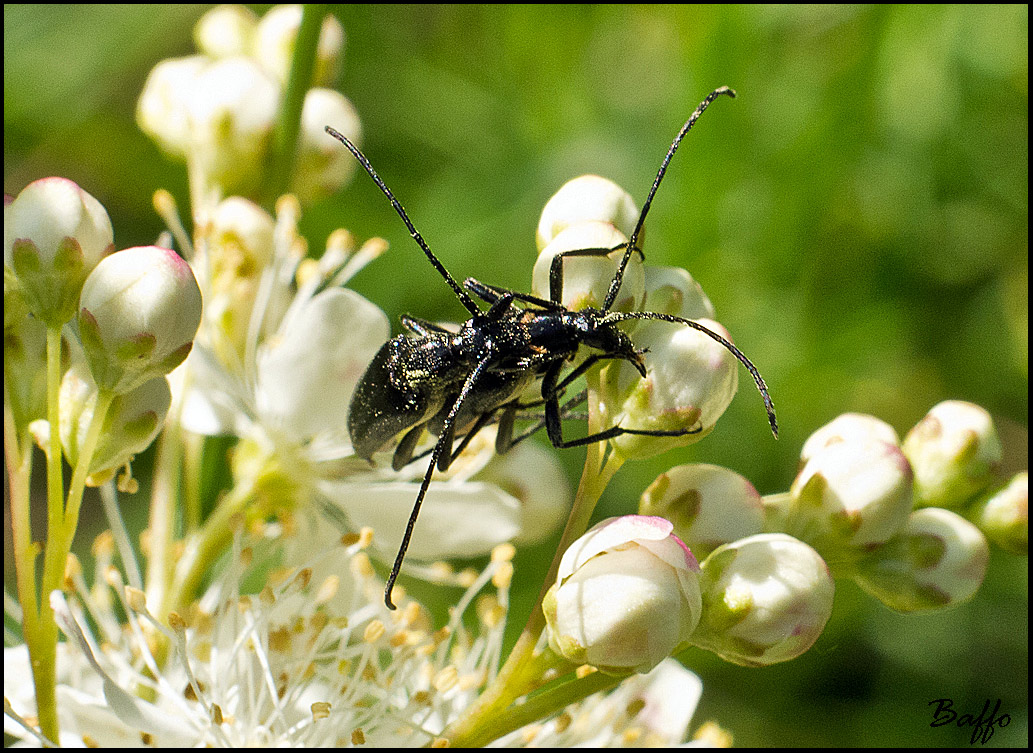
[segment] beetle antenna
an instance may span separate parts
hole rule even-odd
[[[778,438],[778,426],[774,408],[766,383],[753,363],[733,344],[725,338],[696,321],[672,315],[655,312],[616,312],[608,314],[602,319],[602,323],[611,323],[629,320],[657,320],[686,325],[710,337],[728,350],[742,363],[752,376],[764,402],[773,435]]]
[[[683,139],[712,101],[721,95],[736,96],[735,91],[727,86],[723,86],[713,91],[703,100],[677,134],[662,163],[648,195],[644,203],[637,223],[631,235],[617,272],[611,283],[602,308],[604,312],[609,311],[616,299],[622,282],[626,267],[632,254],[636,250],[638,238],[641,234],[650,206],[674,154]]]
[[[474,301],[449,273],[433,253],[421,235],[416,229],[402,206],[374,169],[369,161],[357,147],[348,139],[330,126],[325,126],[326,132],[339,141],[349,150],[386,196],[408,229],[410,234],[423,251],[433,265],[445,280],[471,315],[478,315],[482,312]]]

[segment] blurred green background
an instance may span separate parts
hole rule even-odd
[[[724,324],[768,380],[783,432],[777,442],[770,437],[759,399],[742,373],[740,393],[714,433],[698,445],[625,467],[612,484],[599,515],[628,511],[654,476],[673,464],[695,461],[723,464],[749,477],[763,494],[789,488],[801,444],[812,431],[844,411],[871,412],[904,433],[934,404],[945,399],[973,400],[993,412],[1012,470],[1028,467],[1028,8],[1024,6],[823,7],[447,6],[335,6],[349,39],[339,89],[355,102],[364,124],[364,150],[452,274],[527,291],[538,215],[544,202],[567,179],[589,171],[614,179],[641,202],[675,133],[703,96],[721,84],[737,89],[737,100],[718,100],[684,142],[651,209],[646,254],[651,263],[685,266],[702,283]],[[898,616],[841,583],[833,619],[815,647],[796,662],[760,670],[733,667],[697,651],[683,658],[705,678],[698,722],[711,717],[732,731],[739,746],[966,745],[972,729],[931,728],[928,702],[945,697],[972,715],[999,697],[1012,722],[989,745],[1027,744],[1027,560],[995,551],[986,585],[973,601],[941,615]],[[209,5],[4,5],[4,190],[8,194],[47,174],[71,177],[99,199],[112,216],[118,248],[150,243],[163,228],[150,205],[153,190],[164,186],[186,201],[185,169],[164,157],[133,123],[135,102],[149,69],[162,58],[192,54],[191,27]],[[431,319],[459,318],[464,311],[430,268],[381,194],[363,175],[338,196],[307,209],[302,228],[315,249],[335,226],[391,240],[391,251],[360,274],[352,285],[396,318],[404,312]],[[534,591],[552,552],[544,545],[518,555],[518,589]],[[562,452],[575,484],[584,453]]]

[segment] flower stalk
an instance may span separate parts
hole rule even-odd
[[[279,197],[290,190],[296,158],[297,145],[300,128],[302,108],[311,85],[316,64],[316,53],[327,8],[320,4],[303,4],[301,23],[297,33],[287,86],[283,93],[277,121],[273,135],[271,165],[268,175],[264,203],[271,206]]]

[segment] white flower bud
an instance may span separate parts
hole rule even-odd
[[[1014,476],[1000,488],[989,494],[972,510],[969,516],[978,527],[995,543],[1007,551],[1023,556],[1028,555],[1028,471],[1022,471]]]
[[[171,391],[167,380],[164,376],[151,379],[130,391],[114,398],[109,406],[89,468],[91,485],[98,485],[109,478],[135,455],[148,447],[159,433],[171,403]],[[96,407],[98,391],[85,365],[78,363],[69,368],[63,376],[60,393],[60,435],[65,456],[73,466],[78,462],[80,449],[86,438]]]
[[[831,561],[858,554],[891,538],[903,525],[912,508],[912,471],[902,452],[894,445],[875,440],[871,441],[845,441],[831,444],[815,454],[803,467],[791,486],[786,530],[811,544]]]
[[[286,82],[289,76],[298,32],[302,18],[302,6],[297,4],[276,6],[265,14],[259,22],[254,47],[255,56],[267,70],[282,82]],[[317,47],[312,86],[332,84],[338,74],[345,44],[345,32],[339,21],[330,13],[324,17]]]
[[[236,57],[217,60],[201,70],[192,83],[186,102],[189,143],[188,150],[193,168],[199,169],[209,183],[219,184],[225,193],[250,193],[256,188],[262,177],[281,93],[278,83],[249,58]]]
[[[239,363],[245,352],[253,307],[262,275],[272,260],[274,253],[274,222],[272,217],[259,206],[241,197],[230,197],[219,203],[206,223],[200,226],[198,248],[202,252],[194,266],[205,293],[204,317],[206,325],[204,332],[208,337],[206,344],[212,348],[220,362],[227,364]]]
[[[697,281],[692,277],[688,271],[680,267],[658,267],[647,264],[645,271],[646,300],[644,310],[669,314],[689,319],[715,319],[715,309]]]
[[[806,544],[785,534],[774,533],[757,535],[720,547],[702,563],[703,613],[700,624],[692,638],[692,643],[714,653],[731,662],[747,666],[764,666],[793,659],[805,652],[818,638],[831,614],[834,594],[834,581],[825,562],[817,552]]]
[[[225,4],[214,7],[204,14],[194,27],[194,41],[199,50],[206,55],[216,58],[229,57],[249,54],[252,48],[254,36],[258,25],[258,18],[252,11],[240,4]]]
[[[361,146],[362,131],[358,113],[353,104],[345,96],[334,90],[315,88],[307,92],[302,110],[298,149],[291,190],[303,203],[332,194],[348,182],[353,174],[357,164],[353,156],[336,141],[328,137],[324,127],[330,125],[345,136],[354,144]]]
[[[553,241],[564,229],[586,221],[602,221],[612,225],[627,238],[633,231],[639,216],[639,210],[630,194],[614,182],[596,175],[583,175],[567,182],[547,201],[541,216],[536,237],[537,247],[540,252]],[[643,234],[639,235],[638,246],[643,247]]]
[[[862,441],[875,440],[898,446],[900,442],[896,431],[887,423],[873,416],[856,413],[846,413],[839,416],[813,433],[805,442],[801,451],[801,464],[805,463],[818,452],[831,444],[847,441]]]
[[[153,139],[161,149],[175,157],[184,158],[191,145],[191,131],[187,104],[196,90],[196,82],[200,74],[209,64],[210,60],[203,56],[198,55],[182,58],[162,60],[151,70],[145,83],[137,105],[136,119],[141,130]]]
[[[279,84],[250,58],[241,56],[215,59],[203,56],[162,61],[150,72],[137,106],[137,121],[142,130],[149,135],[166,151],[179,158],[190,157],[191,170],[197,172],[205,188],[213,184],[221,187],[223,193],[247,193],[256,188],[261,178],[281,93]]]
[[[5,264],[17,274],[22,298],[32,312],[46,323],[59,326],[73,317],[80,292],[87,275],[114,248],[112,224],[104,208],[96,199],[70,180],[54,177],[37,180],[26,186],[10,204],[4,206]]]
[[[675,534],[698,556],[705,556],[719,546],[763,531],[763,507],[759,493],[747,479],[730,469],[708,464],[687,464],[673,467],[659,476],[644,492],[639,503],[638,514],[660,516],[673,522]]]
[[[589,664],[609,673],[647,672],[687,642],[699,619],[700,601],[697,560],[672,531],[672,523],[661,518],[630,515],[606,520],[591,529],[568,548],[561,560],[556,583],[550,588],[543,603],[551,649],[573,663]]]
[[[705,334],[684,325],[653,321],[639,322],[635,337],[637,346],[648,351],[645,357],[646,375],[643,379],[631,363],[614,361],[603,372],[601,393],[605,426],[618,425],[625,429],[660,431],[691,430],[695,433],[667,437],[624,434],[611,440],[616,451],[626,458],[644,458],[699,441],[711,431],[734,397],[738,384],[738,361],[726,348]],[[730,335],[718,322],[703,319],[699,323],[730,341]]]
[[[929,412],[909,433],[903,442],[903,449],[914,469],[917,505],[957,508],[988,487],[1002,459],[1002,448],[989,413],[978,405],[961,401],[945,401],[933,407]]]
[[[565,257],[561,262],[562,302],[568,309],[599,308],[603,305],[611,282],[615,276],[625,250],[621,248],[604,256]],[[541,298],[550,299],[550,271],[553,258],[559,253],[572,250],[616,248],[629,239],[610,223],[594,220],[586,220],[562,230],[539,254],[532,273],[532,294]],[[620,290],[611,310],[629,311],[638,309],[644,298],[644,274],[642,261],[638,254],[633,254],[627,265]]]
[[[859,562],[855,579],[862,588],[894,610],[906,613],[934,610],[963,602],[975,594],[984,578],[989,558],[988,544],[979,529],[955,513],[941,508],[922,508],[911,513],[904,527],[897,536]]]
[[[101,388],[124,393],[157,376],[164,376],[185,359],[190,350],[201,319],[202,307],[201,294],[189,265],[173,251],[151,246],[131,248],[108,256],[91,273],[83,287],[78,320],[80,335],[93,378]]]
[[[214,268],[212,277],[232,270],[237,277],[250,277],[262,271],[272,261],[273,253],[275,224],[273,218],[258,205],[246,199],[235,196],[221,201],[212,214],[205,234],[209,262]]]

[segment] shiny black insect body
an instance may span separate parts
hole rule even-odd
[[[392,609],[391,595],[434,469],[445,470],[483,426],[498,422],[496,449],[500,454],[532,432],[514,437],[513,425],[518,412],[530,407],[520,402],[522,392],[540,378],[544,422],[549,439],[557,447],[575,447],[623,435],[675,436],[693,433],[700,429],[664,431],[631,430],[617,426],[576,439],[563,439],[562,423],[565,409],[559,402],[567,387],[601,360],[627,360],[645,377],[644,351],[637,349],[618,324],[633,319],[661,320],[694,328],[726,347],[749,371],[762,395],[773,433],[777,436],[776,416],[763,378],[745,355],[723,337],[695,321],[656,312],[611,312],[632,253],[643,253],[637,247],[649,207],[677,147],[707,106],[721,94],[735,96],[732,90],[724,86],[708,95],[681,129],[663,161],[628,242],[614,248],[579,249],[556,254],[550,268],[550,296],[548,300],[466,279],[461,287],[431,251],[403,209],[364,156],[353,144],[329,126],[326,131],[349,149],[393,205],[411,235],[471,315],[456,333],[408,315],[401,319],[409,334],[390,339],[374,357],[356,388],[349,411],[348,428],[356,455],[368,459],[400,436],[393,458],[395,470],[408,465],[425,430],[438,437],[386,586],[385,602]],[[604,256],[623,249],[623,256],[601,308],[572,311],[562,304],[563,258],[582,256]],[[583,346],[591,353],[567,374],[562,373]],[[487,305],[487,311],[476,303],[473,295]]]

